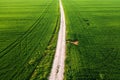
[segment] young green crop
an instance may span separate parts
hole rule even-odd
[[[0,79],[3,80],[17,80],[38,79],[40,80],[47,79],[48,75],[49,75],[50,69],[52,62],[54,54],[54,50],[56,45],[56,36],[59,26],[59,10],[58,1],[56,0],[10,0],[1,0],[0,3],[0,11],[1,9],[0,16]],[[36,70],[40,70],[40,73],[38,73],[37,72]],[[54,41],[54,44],[51,43]],[[42,70],[46,70],[47,71],[42,71]],[[50,45],[50,49],[48,48]],[[47,64],[46,66],[44,65]],[[37,73],[37,74],[33,74],[36,73]]]
[[[118,0],[62,0],[65,11],[67,28],[67,54],[65,72],[65,80],[119,80],[120,78],[120,44],[120,18],[120,1]],[[75,44],[75,42],[78,42],[78,44]]]

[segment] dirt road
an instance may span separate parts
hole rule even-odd
[[[65,18],[65,17],[63,8],[61,0],[59,0],[60,2],[60,9],[61,17],[60,28],[58,36],[57,46],[56,51],[54,58],[54,59],[51,72],[50,75],[49,80],[63,80],[64,76],[64,72],[65,60],[65,53],[66,41],[65,37],[67,36],[65,35],[66,31]]]

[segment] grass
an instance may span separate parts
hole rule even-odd
[[[120,22],[120,1],[118,0],[62,0],[65,11],[67,28],[67,41],[77,41],[80,43],[77,45],[75,45],[69,42],[67,44],[67,53],[65,71],[65,80],[119,80],[120,78]]]
[[[59,26],[58,27],[59,21],[59,8],[58,1],[56,0],[48,0],[50,1],[44,0],[10,0],[12,1],[6,0],[1,0],[0,3],[0,11],[1,9],[0,16],[0,79],[3,80],[28,80],[26,79],[37,80],[46,80],[48,76],[50,71],[53,58],[54,54],[55,46],[56,46],[57,34]],[[40,72],[40,73],[37,72],[41,71]],[[54,41],[54,45],[53,43]]]
[[[59,24],[60,21],[58,20],[60,20],[58,16],[58,19],[55,30],[54,29],[53,35],[50,41],[49,42],[49,43],[45,51],[44,52],[44,58],[41,59],[39,64],[38,64],[31,77],[30,80],[40,80],[38,79],[43,80],[48,80],[49,75],[51,70],[54,57],[55,50],[57,41],[58,34],[59,28],[60,22]]]

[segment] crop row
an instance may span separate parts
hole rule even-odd
[[[115,24],[119,24],[120,19],[118,19],[119,15],[120,6],[118,4],[119,1],[117,0],[113,1],[101,0],[95,1],[97,0],[90,0],[92,1],[86,0],[74,0],[68,1],[70,0],[64,0],[63,3],[65,11],[67,28],[67,56],[66,61],[65,76],[65,80],[97,80],[95,79],[101,80],[105,79],[106,80],[118,80],[120,75],[118,74],[120,73],[119,69],[120,65],[119,66],[120,60],[119,61],[120,54],[119,56],[120,48],[119,44],[120,44],[119,40],[120,40],[119,36],[119,32],[120,30],[118,25]],[[115,13],[114,11],[118,12],[119,13]],[[77,44],[74,43],[77,42]],[[117,10],[116,8],[117,6]]]
[[[7,47],[3,50],[1,51],[0,56],[0,63],[1,61],[0,68],[0,79],[6,79],[19,80],[23,80],[30,79],[30,76],[31,78],[33,72],[34,72],[36,67],[40,61],[47,55],[44,52],[51,38],[56,27],[59,27],[57,26],[56,26],[58,19],[58,14],[57,1],[51,0],[47,2],[46,5],[42,11],[40,16],[30,28],[21,36],[14,42],[12,43]],[[53,14],[52,10],[53,11],[55,12]],[[53,7],[57,7],[55,8],[53,9]],[[42,72],[41,74],[43,74]],[[52,59],[51,60],[52,62]]]

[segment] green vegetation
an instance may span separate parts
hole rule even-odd
[[[120,80],[120,1],[118,0],[62,0],[65,11],[67,27],[67,55],[66,59],[65,76],[65,80]],[[76,45],[70,42],[71,41],[78,41],[79,43],[80,44]]]
[[[0,3],[0,80],[29,80],[27,79],[36,80],[46,80],[48,76],[50,71],[53,58],[56,44],[58,28],[59,28],[59,8],[58,1],[56,0],[1,0]]]
[[[55,51],[56,44],[59,27],[60,14],[59,13],[59,4],[58,0],[0,0],[0,80],[47,80],[50,72]],[[67,28],[67,51],[65,70],[65,80],[120,80],[120,0],[62,0],[65,12]]]

